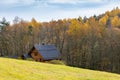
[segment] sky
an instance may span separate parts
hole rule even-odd
[[[84,16],[89,17],[94,15],[98,15],[107,12],[105,11],[109,11],[117,7],[119,7],[120,9],[120,0],[1,0],[0,3],[0,21],[4,16],[8,21],[12,22],[12,21],[15,17],[16,16],[25,20],[29,21],[34,17],[37,21],[42,22],[47,22],[51,20],[55,20],[69,18],[78,18],[79,16],[84,17]]]

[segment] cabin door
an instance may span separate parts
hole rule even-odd
[[[40,57],[39,61],[41,62],[42,60]]]

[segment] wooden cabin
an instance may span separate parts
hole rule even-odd
[[[43,44],[39,45],[34,45],[32,49],[29,51],[28,55],[29,55],[36,61],[41,62],[51,60],[59,59],[60,55],[60,54],[56,47],[54,46],[56,45],[46,45]]]
[[[22,53],[21,58],[25,60],[28,58],[29,58],[31,57],[27,54],[23,54]]]

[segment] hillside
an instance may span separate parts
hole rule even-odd
[[[4,56],[13,57],[17,58],[24,54],[29,52],[33,45],[38,44],[43,44],[41,43],[48,44],[54,44],[60,52],[61,53],[61,57],[68,65],[85,68],[96,70],[105,71],[116,73],[120,73],[120,46],[120,9],[117,7],[110,11],[108,10],[104,13],[99,15],[95,15],[90,17],[85,17],[83,18],[79,16],[79,18],[72,18],[66,19],[52,20],[48,22],[41,22],[37,21],[34,17],[30,20],[27,21],[18,17],[16,17],[13,24],[9,24],[9,21],[5,18],[3,18],[0,22],[0,56]]]
[[[36,62],[28,61],[17,60],[4,58],[0,58],[0,74],[1,72],[0,76],[0,80],[120,80],[120,75],[116,74],[109,73],[105,72],[96,71],[84,69],[77,68],[65,66],[59,65],[48,64]]]

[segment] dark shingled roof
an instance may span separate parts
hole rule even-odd
[[[36,48],[39,53],[43,58],[45,60],[59,59],[60,55],[60,53],[55,46],[56,45],[35,45],[34,44],[35,50]]]
[[[22,54],[21,56],[23,60],[24,59],[30,58],[30,55],[26,54]]]

